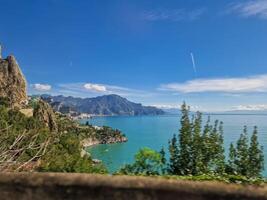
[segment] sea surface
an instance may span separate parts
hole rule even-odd
[[[85,123],[87,121],[93,125],[101,126],[105,125],[122,131],[127,137],[129,141],[125,143],[115,144],[98,145],[88,148],[88,150],[94,158],[102,160],[111,174],[127,163],[131,163],[134,159],[135,153],[141,148],[148,147],[159,151],[163,146],[167,152],[168,144],[168,140],[175,134],[177,134],[180,126],[180,115],[162,115],[160,116],[135,116],[97,117],[87,120],[82,120],[81,123]],[[230,142],[235,142],[239,137],[242,132],[244,125],[247,125],[249,134],[251,135],[254,125],[258,127],[259,142],[264,148],[265,164],[265,168],[267,168],[267,115],[210,115],[212,121],[217,119],[224,122],[224,144],[227,155]],[[203,115],[203,121],[207,121],[207,115]],[[262,174],[267,177],[267,170]]]

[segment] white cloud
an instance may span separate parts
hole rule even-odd
[[[197,79],[188,81],[184,83],[173,83],[161,85],[160,90],[172,91],[184,93],[191,93],[212,92],[216,92],[237,93],[260,92],[267,92],[267,74],[262,75],[240,78],[229,78],[207,79]]]
[[[245,17],[258,17],[263,19],[267,19],[267,0],[249,0],[251,1],[247,1],[234,4],[231,4],[230,8],[230,12],[234,12],[239,14],[240,16]]]
[[[87,90],[97,92],[107,92],[107,88],[103,85],[98,84],[86,83],[83,87]]]
[[[47,84],[43,84],[37,83],[36,84],[32,84],[32,86],[35,90],[40,91],[50,91],[52,88],[52,86]]]
[[[189,11],[184,9],[174,9],[170,10],[168,9],[164,9],[152,10],[143,12],[141,18],[147,21],[183,21],[187,20],[189,21],[198,19],[205,11],[204,7],[199,9],[197,9]]]
[[[100,93],[103,94],[116,94],[125,97],[148,97],[152,95],[154,95],[154,93],[146,91],[129,88],[113,85],[104,84],[86,83],[64,83],[66,84],[61,84],[57,85],[58,93],[66,95],[71,94],[76,95],[74,96],[87,97],[97,95]]]
[[[243,105],[235,106],[234,105],[233,110],[237,110],[242,111],[240,110],[247,111],[263,111],[267,110],[267,104],[257,105],[257,104],[255,105]]]

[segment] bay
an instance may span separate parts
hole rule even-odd
[[[128,142],[117,144],[108,144],[92,146],[87,149],[95,159],[96,158],[102,160],[107,167],[110,173],[117,171],[123,165],[133,162],[135,153],[141,148],[148,147],[158,151],[163,147],[164,147],[167,152],[168,145],[168,141],[173,135],[178,133],[180,126],[180,115],[162,115],[160,116],[126,116],[104,117],[97,117],[87,120],[81,120],[81,123],[89,122],[90,124],[98,126],[109,126],[120,130],[128,137]],[[265,165],[267,169],[267,115],[226,115],[223,114],[219,115],[210,115],[212,123],[217,119],[224,123],[224,144],[227,155],[228,151],[228,148],[231,142],[235,142],[239,137],[245,124],[248,128],[249,135],[251,135],[254,126],[258,126],[259,138],[260,144],[264,147]],[[205,122],[208,116],[204,114],[203,121]],[[262,175],[267,176],[267,171],[266,169]]]

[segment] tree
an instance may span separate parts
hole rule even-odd
[[[249,157],[249,150],[248,141],[247,128],[248,127],[244,126],[243,132],[240,136],[240,137],[237,142],[236,151],[236,158],[235,162],[237,169],[237,173],[241,175],[246,176],[248,175]]]
[[[202,155],[203,171],[204,173],[208,173],[209,171],[209,163],[211,159],[211,152],[210,137],[210,133],[212,130],[213,129],[211,125],[210,124],[210,116],[208,116],[208,119],[204,127],[203,133],[202,136],[202,150],[201,148]]]
[[[179,174],[179,150],[177,142],[177,138],[175,134],[174,134],[172,139],[169,142],[169,152],[170,156],[168,168],[168,171],[170,174],[177,175]]]
[[[166,167],[167,161],[165,155],[166,155],[165,152],[164,148],[162,147],[159,153],[160,153],[161,157],[162,168],[162,172],[160,173],[165,174],[167,170]]]
[[[228,162],[226,169],[226,173],[231,174],[235,174],[237,173],[236,160],[236,150],[232,142],[230,145],[229,151]]]
[[[202,152],[203,146],[203,141],[201,135],[202,116],[200,112],[197,112],[195,117],[193,121],[193,125],[192,148],[192,173],[193,175],[197,175],[202,174],[204,170],[203,161],[203,156]]]
[[[219,174],[221,174],[225,172],[225,163],[224,146],[223,129],[223,122],[220,122],[218,132],[216,135],[216,148],[215,165],[215,172]]]
[[[161,154],[151,149],[147,148],[142,148],[144,149],[140,149],[135,156],[135,161],[133,164],[129,165],[129,164],[120,169],[119,173],[126,174],[145,175],[160,175],[162,170],[163,165],[162,162],[162,158]]]
[[[179,138],[179,145],[180,149],[179,154],[179,174],[182,175],[188,175],[192,173],[192,148],[192,129],[189,117],[189,112],[190,110],[184,102],[181,108],[182,115],[180,123],[181,123],[181,126]]]
[[[262,145],[260,148],[259,144],[258,139],[257,133],[258,134],[257,128],[255,125],[253,133],[250,140],[250,144],[248,156],[249,156],[248,175],[251,177],[259,177],[261,172],[264,168],[264,162],[263,149]]]

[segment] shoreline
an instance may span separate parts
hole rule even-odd
[[[85,139],[81,141],[83,148],[86,148],[98,145],[105,144],[109,144],[124,143],[128,141],[129,140],[125,137],[122,137],[118,139],[112,139],[114,138],[107,140],[109,141],[101,141],[97,139],[94,139],[96,140],[90,138],[86,139]]]

